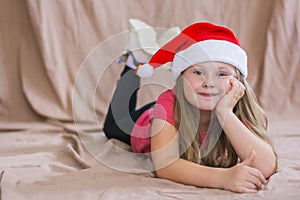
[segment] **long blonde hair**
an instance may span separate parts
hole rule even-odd
[[[200,115],[199,110],[189,103],[184,96],[183,87],[183,77],[181,74],[177,80],[175,87],[175,92],[174,115],[179,135],[179,145],[181,158],[203,165],[215,167],[221,167],[226,168],[235,165],[238,161],[238,157],[230,142],[218,121],[213,111],[212,113],[208,133],[204,144],[201,145],[199,139],[199,119]],[[255,134],[271,145],[276,156],[277,157],[274,147],[270,139],[266,133],[268,120],[263,110],[259,105],[252,89],[243,76],[242,77],[238,71],[238,80],[245,85],[245,94],[238,102],[234,108],[233,111],[238,118]],[[276,167],[277,169],[277,162]]]

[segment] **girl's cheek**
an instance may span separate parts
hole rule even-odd
[[[230,79],[224,79],[223,83],[223,87],[226,93],[232,88],[232,86],[230,82]]]

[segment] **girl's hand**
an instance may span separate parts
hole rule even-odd
[[[230,81],[231,87],[224,96],[220,100],[216,106],[216,112],[219,114],[225,114],[229,111],[231,112],[239,100],[243,97],[245,89],[244,85],[241,82],[234,78],[233,78],[228,81]]]
[[[252,162],[254,161],[255,157],[256,156],[255,151],[252,151],[249,156],[249,157],[244,160],[243,162],[236,165],[230,168],[226,169],[227,171],[224,176],[222,180],[223,181],[223,188],[234,192],[243,193],[256,193],[258,190],[263,189],[263,184],[264,186],[267,182],[261,172],[255,168],[251,167]]]

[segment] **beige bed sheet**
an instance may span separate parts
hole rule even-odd
[[[0,133],[1,143],[0,151],[1,187],[1,200],[21,199],[19,200],[63,199],[67,200],[86,199],[187,199],[294,199],[298,199],[300,187],[300,161],[299,157],[300,147],[300,137],[299,120],[291,119],[284,120],[276,118],[270,120],[270,127],[269,132],[277,148],[279,156],[279,171],[272,176],[264,189],[255,194],[238,194],[223,190],[193,187],[162,179],[156,178],[146,165],[151,163],[147,157],[123,153],[119,148],[130,151],[129,147],[122,143],[115,143],[106,139],[102,131],[88,125],[79,128],[86,131],[78,135],[76,126],[70,124],[62,124],[52,121],[45,124],[38,123],[32,124],[22,124],[18,123],[1,125],[2,130],[7,130]],[[83,143],[80,139],[87,133]]]
[[[300,109],[300,75],[300,42],[299,1],[295,0],[237,1],[215,0],[211,1],[197,0],[148,0],[109,0],[71,1],[1,0],[0,13],[0,169],[0,188],[1,200],[21,199],[196,199],[297,199],[297,194],[300,189],[299,159],[300,145],[299,113]],[[271,119],[269,132],[279,152],[279,172],[272,176],[266,188],[255,195],[242,195],[220,190],[191,187],[165,180],[154,178],[150,171],[152,162],[146,157],[133,155],[120,150],[124,148],[130,151],[128,146],[105,138],[102,131],[102,122],[122,66],[118,65],[115,61],[126,48],[126,34],[130,17],[139,19],[160,30],[175,26],[182,28],[196,21],[208,21],[227,26],[234,30],[249,55],[249,76],[248,80],[255,90],[259,100]],[[169,71],[164,70],[155,75],[152,79],[143,80],[138,105],[154,100],[161,91],[173,84]],[[78,75],[81,69],[87,69],[82,77]],[[78,77],[83,80],[76,88]]]

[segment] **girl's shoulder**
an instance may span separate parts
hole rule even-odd
[[[175,121],[173,116],[174,104],[174,100],[175,96],[174,91],[175,90],[169,89],[160,94],[153,109],[151,114],[151,118],[157,118],[162,119],[167,121],[173,125],[175,125]]]
[[[159,103],[165,101],[173,102],[174,104],[175,94],[173,89],[169,89],[165,91],[160,94],[156,102]]]

